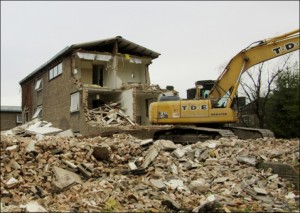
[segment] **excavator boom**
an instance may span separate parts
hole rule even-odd
[[[236,92],[239,85],[240,76],[244,72],[250,68],[255,65],[263,62],[292,52],[299,49],[299,29],[285,34],[253,43],[246,48],[241,51],[235,56],[229,62],[222,73],[216,81],[215,84],[211,90],[209,95],[209,99],[214,103],[218,101],[228,92],[230,93],[230,100],[232,100]],[[228,107],[232,104],[230,103],[232,102],[228,103]]]

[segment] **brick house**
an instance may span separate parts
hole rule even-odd
[[[1,131],[8,130],[13,128],[21,124],[22,124],[22,111],[20,106],[1,106],[0,116],[1,118]]]
[[[160,89],[158,85],[150,85],[149,66],[156,57],[157,59],[160,54],[125,39],[119,36],[113,38],[77,44],[72,45],[63,49],[48,61],[35,70],[19,82],[22,89],[22,113],[25,122],[37,117],[52,123],[56,127],[63,129],[71,129],[76,132],[86,135],[97,132],[97,128],[87,124],[87,115],[89,111],[110,103],[118,103],[124,114],[129,120],[138,125],[149,125],[148,112],[148,107],[151,102],[156,101],[159,95],[166,90]]]

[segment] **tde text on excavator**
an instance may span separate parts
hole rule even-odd
[[[195,142],[208,139],[214,139],[222,137],[226,137],[237,136],[243,139],[265,137],[274,137],[273,133],[269,130],[265,129],[261,129],[240,127],[230,127],[228,124],[236,123],[238,121],[237,110],[234,106],[234,102],[242,74],[250,68],[255,65],[263,62],[292,52],[299,49],[299,29],[278,36],[253,43],[241,51],[231,59],[219,77],[215,81],[205,80],[196,82],[196,88],[194,88],[194,97],[183,100],[179,98],[164,98],[156,102],[151,103],[149,110],[150,123],[162,125],[167,124],[172,126],[168,129],[160,130],[155,132],[153,138],[156,139],[168,139],[178,143],[187,142]]]

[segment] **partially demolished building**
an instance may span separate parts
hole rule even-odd
[[[65,48],[45,63],[19,82],[22,89],[22,107],[23,121],[26,122],[37,117],[51,122],[56,126],[62,129],[71,129],[75,132],[79,132],[84,135],[91,134],[94,125],[89,124],[101,124],[105,126],[113,124],[122,125],[127,122],[131,125],[135,124],[140,125],[149,125],[148,112],[148,108],[150,103],[157,100],[158,96],[163,92],[158,85],[150,85],[149,67],[153,59],[157,58],[160,54],[125,39],[119,36],[113,38],[78,44],[74,44]]]

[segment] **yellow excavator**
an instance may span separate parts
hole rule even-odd
[[[184,100],[174,97],[170,98],[166,97],[162,98],[156,102],[151,103],[149,107],[149,117],[151,124],[158,125],[171,125],[170,128],[159,130],[154,133],[153,139],[166,139],[181,143],[191,143],[208,139],[214,139],[222,137],[228,137],[237,136],[242,139],[265,137],[274,137],[273,133],[269,130],[263,129],[240,127],[234,127],[228,124],[234,123],[238,121],[237,111],[234,106],[234,102],[240,81],[241,75],[252,66],[294,51],[299,49],[299,29],[281,35],[252,43],[232,58],[216,81],[205,80],[203,81],[197,81],[194,90],[194,98]]]

